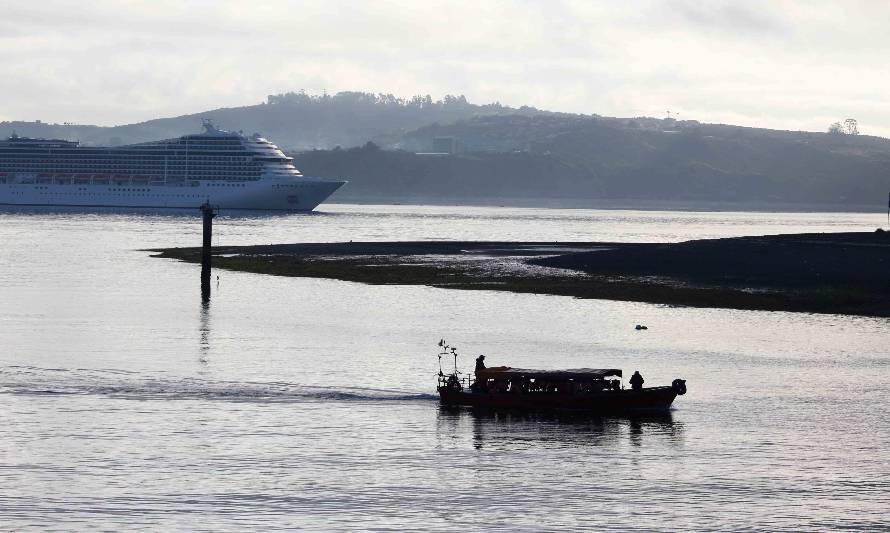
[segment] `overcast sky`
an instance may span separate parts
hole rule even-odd
[[[0,120],[35,120],[111,125],[261,102],[269,94],[304,89],[310,92],[353,90],[392,93],[399,96],[465,94],[471,102],[531,105],[544,109],[615,116],[665,116],[667,109],[685,119],[787,129],[824,131],[831,122],[856,117],[863,133],[890,136],[890,1],[662,1],[658,0],[502,2],[472,1],[240,1],[234,2],[140,1],[22,2],[0,0]]]

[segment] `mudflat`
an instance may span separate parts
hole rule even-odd
[[[777,235],[689,241],[676,243],[534,242],[482,242],[448,241],[319,243],[214,247],[213,267],[282,276],[319,277],[374,284],[404,284],[468,290],[496,290],[689,306],[845,314],[890,317],[890,232],[863,232]],[[200,248],[155,249],[156,256],[200,263]]]

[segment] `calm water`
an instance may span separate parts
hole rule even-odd
[[[887,529],[890,522],[890,320],[838,316],[682,308],[548,296],[365,285],[325,280],[279,278],[221,271],[209,306],[200,304],[198,266],[151,258],[142,248],[199,244],[200,220],[171,214],[60,213],[0,211],[0,529],[227,530],[298,528],[309,530],[784,530]],[[328,205],[318,214],[217,219],[216,242],[226,245],[281,242],[420,239],[666,241],[734,235],[811,231],[871,230],[882,222],[881,214],[764,214]],[[441,336],[464,349],[464,367],[480,352],[490,363],[547,367],[610,366],[641,370],[650,385],[686,377],[690,393],[678,399],[671,416],[638,420],[440,411],[435,398],[436,343]]]

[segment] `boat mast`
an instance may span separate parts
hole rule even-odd
[[[450,346],[445,343],[444,338],[437,344],[442,348],[442,352],[438,354],[440,370],[440,375],[443,375],[442,367],[441,364],[442,356],[450,353],[454,359],[454,375],[460,374],[457,367],[457,359],[458,355],[456,351],[456,347]]]

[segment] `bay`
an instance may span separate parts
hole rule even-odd
[[[197,266],[149,257],[148,248],[199,244],[200,219],[179,213],[7,210],[0,213],[0,397],[0,528],[9,529],[245,530],[262,529],[433,531],[504,529],[524,531],[626,529],[675,530],[875,530],[886,526],[890,459],[890,346],[890,320],[861,317],[691,308],[482,291],[457,291],[409,286],[371,286],[335,281],[215,271],[211,302],[201,304]],[[883,223],[882,215],[855,213],[771,213],[574,210],[474,207],[330,205],[312,214],[271,216],[223,214],[215,223],[215,244],[453,239],[472,240],[672,242],[699,238],[820,231],[870,231]],[[685,377],[690,388],[667,417],[632,419],[441,410],[435,396],[436,344],[441,337],[458,346],[465,371],[480,352],[489,363],[554,368],[593,366],[640,370],[650,385]]]

